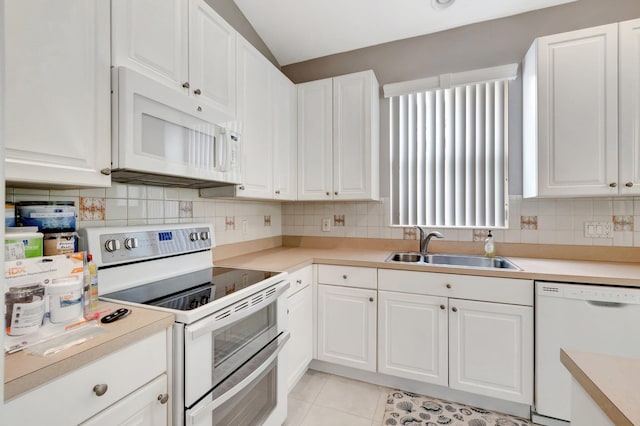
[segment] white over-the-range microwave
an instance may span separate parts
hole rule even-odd
[[[119,67],[112,70],[112,179],[117,182],[140,184],[194,188],[204,188],[241,183],[241,141],[238,133],[227,129],[224,124],[233,118],[211,107],[205,105],[179,91],[124,67]]]

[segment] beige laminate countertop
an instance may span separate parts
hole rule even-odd
[[[23,351],[5,356],[5,372],[4,395],[5,401],[36,387],[97,359],[165,329],[173,325],[174,319],[172,314],[154,310],[134,308],[129,316],[110,324],[100,324],[109,332],[97,336],[85,342],[51,355],[47,356],[30,355]],[[114,310],[123,305],[100,301],[98,311],[110,308]]]
[[[581,261],[506,257],[522,269],[519,271],[494,269],[469,268],[449,266],[429,266],[389,263],[384,262],[392,251],[376,249],[346,248],[325,249],[282,246],[248,254],[220,260],[214,263],[219,266],[227,266],[292,272],[313,263],[422,271],[459,274],[516,278],[583,283],[603,284],[636,287],[640,287],[640,263]]]
[[[639,390],[640,376],[640,359],[634,359],[600,354],[561,350],[561,360],[563,364],[594,401],[611,420],[615,425],[640,425],[640,394]]]

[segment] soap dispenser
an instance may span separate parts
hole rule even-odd
[[[491,231],[489,229],[487,238],[485,240],[484,251],[485,249],[485,256],[491,258],[495,256],[495,247],[494,240]]]

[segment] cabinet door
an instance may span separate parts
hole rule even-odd
[[[4,23],[5,41],[5,94],[2,107],[5,114],[6,180],[11,183],[22,182],[48,185],[95,186],[110,186],[110,176],[101,173],[102,169],[110,169],[110,105],[109,2],[105,0],[64,0],[52,2],[45,0],[27,0],[6,2]]]
[[[475,393],[521,403],[533,404],[533,307],[511,305],[456,299],[449,299],[449,384],[451,388]]]
[[[288,389],[291,390],[306,371],[308,365],[312,358],[312,287],[309,285],[302,290],[288,298],[288,329],[290,333],[290,339],[285,347],[285,351],[288,369]]]
[[[241,132],[243,185],[239,186],[238,196],[245,197],[273,199],[273,144],[271,136],[270,97],[270,75],[272,65],[249,43],[245,39],[238,35],[237,53],[238,57],[238,118],[241,123]]]
[[[111,0],[112,29],[111,35],[112,45],[112,66],[124,66],[135,70],[147,76],[163,82],[168,85],[182,89],[182,85],[188,82],[188,9],[185,0]]]
[[[230,120],[236,117],[236,31],[223,19],[203,0],[189,0],[189,77],[191,94],[228,115]]]
[[[272,92],[271,96],[272,114],[272,138],[274,145],[274,198],[281,200],[297,200],[297,93],[296,86],[284,75],[278,70],[273,68],[271,74],[271,84]]]
[[[619,141],[620,159],[619,163],[620,171],[620,177],[619,181],[621,194],[640,194],[640,188],[640,19],[619,23],[620,41],[620,105],[619,118],[620,130]]]
[[[164,374],[157,378],[111,406],[82,424],[84,426],[111,426],[115,425],[126,426],[159,426],[168,425],[168,414],[169,396],[167,392],[167,376]]]
[[[333,78],[333,199],[379,199],[378,157],[379,147],[379,106],[378,83],[373,72],[369,70]]]
[[[378,297],[378,313],[379,317],[378,346],[378,372],[391,375],[446,386],[448,385],[448,345],[447,298],[392,292],[380,291]]]
[[[537,42],[537,118],[537,129],[538,183],[537,194],[531,194],[526,183],[524,195],[556,196],[612,195],[618,193],[618,151],[618,38],[617,23],[572,32],[539,38]],[[525,129],[525,155],[528,151],[526,146],[532,134]],[[530,79],[525,70],[524,85]],[[531,162],[531,157],[525,156],[525,162]],[[533,118],[525,116],[525,121]],[[525,98],[525,104],[531,101]],[[525,174],[525,182],[529,177]]]
[[[376,291],[325,285],[318,285],[318,359],[324,361],[364,370],[376,371]]]
[[[297,89],[298,97],[298,200],[329,200],[333,198],[333,155],[332,140],[333,136],[332,125],[332,79],[324,79],[298,85]]]

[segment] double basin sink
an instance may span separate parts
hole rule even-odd
[[[518,266],[506,259],[501,257],[487,257],[475,255],[436,254],[426,254],[415,252],[397,252],[391,254],[385,262],[394,263],[433,266],[450,266],[476,268],[504,269],[513,270],[521,270]]]

